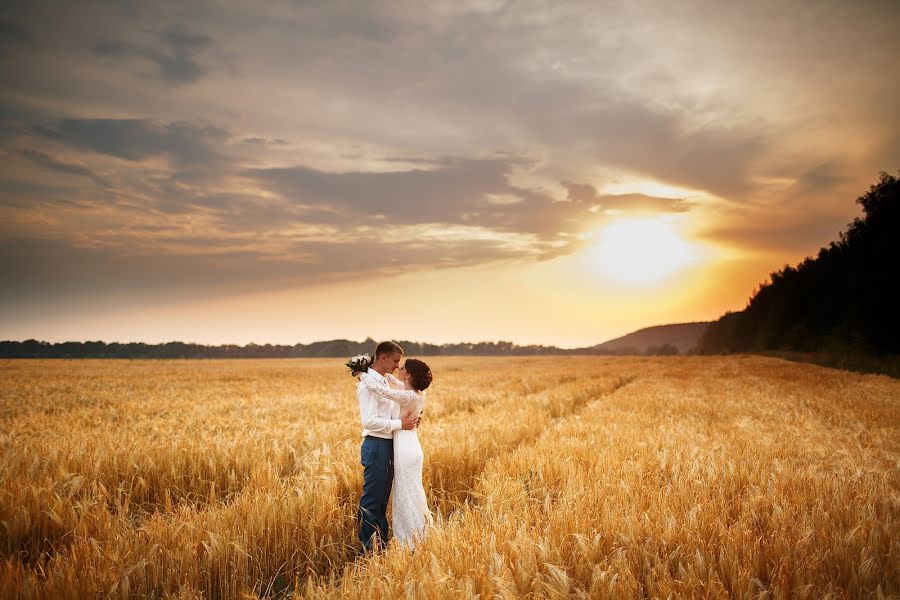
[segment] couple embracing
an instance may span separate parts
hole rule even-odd
[[[351,361],[348,365],[359,380],[357,387],[363,439],[361,450],[361,460],[363,468],[363,488],[358,509],[359,536],[364,554],[383,549],[390,540],[387,517],[388,501],[393,489],[392,520],[393,535],[399,543],[411,549],[423,537],[426,525],[432,520],[422,482],[423,453],[416,431],[424,404],[425,390],[433,380],[429,366],[418,359],[407,359],[402,367],[403,349],[395,343],[388,341],[377,345],[373,362],[368,364]],[[397,370],[399,378],[391,375]]]

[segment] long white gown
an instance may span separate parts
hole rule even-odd
[[[411,430],[397,430],[393,434],[394,474],[392,504],[392,527],[394,539],[411,549],[415,547],[417,541],[423,538],[426,526],[432,522],[432,516],[427,504],[426,496],[422,482],[423,452],[415,429]],[[376,384],[370,380],[364,379],[368,388],[381,396],[404,406],[402,412],[420,415],[424,405],[424,392],[418,393],[412,390],[391,389]],[[387,379],[390,384],[402,386],[402,382],[388,374]]]

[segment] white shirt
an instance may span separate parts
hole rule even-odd
[[[357,394],[359,402],[361,421],[363,427],[362,436],[371,436],[392,440],[394,431],[402,429],[402,423],[400,419],[400,406],[390,400],[382,398],[367,388],[360,382],[357,387]],[[362,377],[369,377],[384,387],[389,387],[385,377],[371,368]]]

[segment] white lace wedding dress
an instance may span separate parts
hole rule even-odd
[[[432,516],[428,508],[426,496],[422,482],[423,452],[415,429],[394,431],[393,438],[394,474],[392,504],[392,523],[393,537],[401,544],[411,549],[424,535],[426,525],[432,523]],[[424,392],[418,393],[412,390],[391,389],[376,384],[370,380],[365,380],[367,387],[379,395],[400,404],[404,415],[411,413],[420,415],[424,405]],[[402,383],[391,375],[385,377],[391,385],[403,387]]]

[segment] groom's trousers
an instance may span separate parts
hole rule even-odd
[[[357,515],[359,526],[359,538],[363,545],[363,550],[367,553],[386,546],[389,538],[387,515],[387,508],[393,481],[393,440],[369,436],[363,439],[361,450],[361,461],[364,468],[363,479],[363,488]]]

